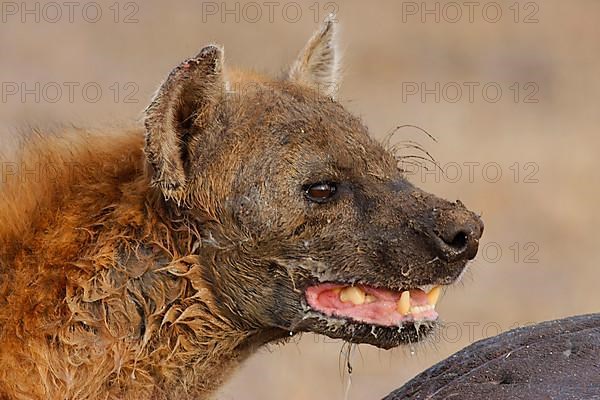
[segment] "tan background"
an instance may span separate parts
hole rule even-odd
[[[350,399],[375,399],[381,397],[420,371],[475,340],[527,323],[600,310],[598,239],[600,186],[598,168],[600,114],[598,101],[600,62],[600,3],[593,0],[520,2],[517,23],[513,1],[495,3],[503,10],[500,21],[493,23],[485,20],[482,9],[488,2],[477,3],[470,23],[467,5],[462,4],[462,17],[454,23],[456,8],[438,2],[440,23],[435,22],[436,15],[403,15],[403,7],[422,7],[421,2],[377,1],[338,1],[336,5],[341,26],[341,45],[345,52],[344,82],[338,98],[366,121],[375,137],[381,138],[396,125],[415,124],[439,138],[435,144],[414,129],[401,129],[393,141],[415,139],[425,146],[447,170],[448,177],[411,173],[411,180],[449,199],[459,198],[483,215],[486,226],[482,250],[462,284],[448,291],[439,308],[446,325],[435,342],[403,350],[383,351],[362,345],[354,356]],[[225,45],[227,62],[277,74],[291,60],[332,5],[296,2],[302,13],[295,24],[293,7],[283,14],[284,3],[275,2],[272,23],[262,0],[262,16],[253,24],[254,10],[239,2],[237,15],[206,15],[202,1],[137,1],[135,7],[124,1],[117,3],[120,13],[115,23],[114,1],[98,2],[103,13],[98,23],[87,23],[82,16],[83,3],[77,3],[71,23],[65,6],[57,23],[55,11],[38,2],[39,15],[23,15],[22,2],[16,2],[17,16],[5,8],[0,26],[0,71],[3,89],[0,119],[4,142],[17,126],[66,122],[95,126],[134,123],[156,87],[172,66],[211,41]],[[220,399],[343,399],[346,376],[340,360],[341,342],[305,335],[300,341],[262,351],[246,363],[219,395]],[[6,94],[7,87],[24,82],[33,89],[40,81],[40,99]],[[404,89],[413,82],[432,89],[439,81],[441,90],[439,103],[433,95],[407,95]],[[86,101],[80,89],[88,82],[104,91],[98,102]],[[493,104],[493,87],[484,98],[482,88],[486,83],[502,89],[502,97]],[[64,82],[79,82],[71,103]],[[478,83],[471,103],[465,81]],[[53,84],[66,89],[54,104]],[[463,88],[462,97],[451,103],[457,84]],[[487,20],[495,18],[495,7],[486,6]],[[523,101],[536,87],[535,104]],[[125,103],[125,95],[135,89],[134,103]],[[122,23],[130,13],[138,22]],[[87,19],[94,19],[94,9],[87,8]],[[115,82],[121,90],[115,100]],[[218,12],[225,5],[215,1]],[[473,163],[473,176],[466,163]],[[31,10],[37,3],[26,1]],[[495,182],[498,169],[503,175]],[[458,164],[462,177],[456,178]]]

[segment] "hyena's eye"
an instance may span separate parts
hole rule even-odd
[[[321,182],[319,183],[311,184],[305,186],[305,194],[307,198],[311,201],[319,203],[323,203],[331,199],[335,194],[337,190],[337,184],[329,182]]]

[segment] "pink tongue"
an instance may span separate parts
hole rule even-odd
[[[376,298],[373,302],[359,305],[355,305],[350,302],[341,302],[337,289],[342,289],[348,286],[331,283],[325,283],[307,288],[306,293],[306,298],[310,307],[328,316],[345,317],[360,322],[385,326],[398,326],[407,321],[429,321],[437,319],[437,313],[433,310],[422,312],[415,315],[411,314],[403,315],[397,311],[397,304],[401,294],[393,291],[365,286],[359,286],[364,292]],[[420,289],[410,290],[411,298],[411,306],[418,306],[427,305],[427,295]]]

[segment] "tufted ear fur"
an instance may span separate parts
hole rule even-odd
[[[340,56],[336,40],[336,23],[334,15],[330,15],[325,21],[321,28],[315,32],[293,64],[288,74],[289,79],[311,86],[327,96],[335,97],[336,92],[339,79],[339,60]]]
[[[158,90],[154,98],[145,111],[144,121],[146,130],[145,141],[145,153],[152,172],[151,184],[160,189],[165,197],[180,203],[184,200],[187,190],[188,177],[186,171],[186,165],[189,155],[189,146],[196,136],[209,129],[214,122],[216,105],[222,99],[225,89],[223,77],[223,51],[219,46],[211,45],[202,49],[196,57],[184,61],[173,70]]]

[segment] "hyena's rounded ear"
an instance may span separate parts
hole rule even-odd
[[[145,153],[152,171],[151,184],[160,188],[166,199],[172,199],[179,203],[183,201],[187,191],[186,184],[188,180],[186,172],[186,165],[189,155],[190,146],[199,134],[211,127],[215,120],[214,112],[217,104],[223,97],[225,89],[223,77],[223,51],[221,47],[211,45],[202,49],[196,57],[186,60],[173,69],[159,89],[145,112],[144,124],[146,129],[145,140]]]
[[[328,96],[335,97],[338,88],[339,74],[340,52],[338,48],[336,35],[337,23],[335,19],[335,15],[330,14],[325,21],[319,30],[316,31],[305,46],[288,72],[288,78],[315,88],[321,93]]]

